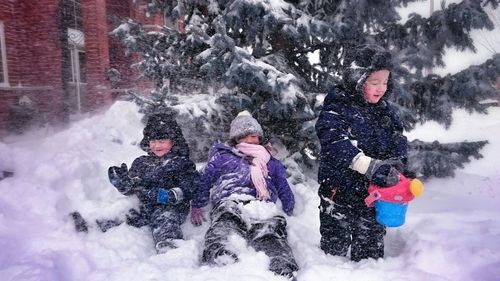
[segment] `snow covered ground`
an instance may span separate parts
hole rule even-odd
[[[0,281],[64,281],[83,280],[102,281],[173,280],[238,280],[242,281],[263,280],[285,280],[267,271],[268,257],[247,247],[243,240],[236,238],[234,242],[240,253],[240,262],[224,267],[199,266],[198,261],[204,232],[208,226],[194,227],[188,221],[183,225],[186,239],[178,248],[161,255],[156,254],[147,228],[137,229],[123,224],[102,234],[94,225],[87,234],[75,232],[69,213],[77,209],[90,221],[100,218],[111,218],[123,213],[138,203],[132,198],[122,196],[107,180],[107,167],[124,162],[128,164],[143,152],[136,146],[142,135],[142,126],[135,105],[125,102],[117,102],[106,112],[74,123],[67,129],[56,132],[47,129],[29,133],[22,137],[0,142],[0,168],[14,171],[15,175],[0,181]],[[470,115],[461,111],[454,112],[455,123],[448,131],[430,122],[407,134],[411,139],[452,141],[488,139],[491,143],[482,150],[484,158],[467,164],[463,170],[457,171],[455,178],[428,180],[424,195],[410,203],[406,224],[398,228],[390,228],[386,237],[386,258],[355,263],[341,257],[326,256],[318,247],[320,238],[319,231],[317,184],[313,177],[303,184],[293,185],[297,200],[295,216],[288,218],[289,240],[301,269],[297,274],[300,281],[329,280],[454,280],[462,281],[471,280],[489,281],[500,280],[500,172],[498,157],[500,150],[500,108],[491,108],[489,115]]]

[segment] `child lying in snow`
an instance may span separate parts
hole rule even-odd
[[[146,224],[150,227],[157,252],[161,253],[170,248],[176,247],[175,240],[184,238],[181,229],[181,224],[185,221],[190,208],[189,203],[199,183],[199,177],[195,165],[189,158],[189,150],[180,128],[173,117],[165,114],[157,114],[150,117],[143,132],[144,136],[140,147],[149,154],[134,159],[129,171],[125,162],[119,167],[110,167],[108,172],[110,181],[123,195],[137,195],[141,203],[140,213],[136,213],[135,218],[140,218],[139,224]],[[100,224],[102,230],[106,230],[108,226]],[[131,225],[134,220],[128,220]],[[113,225],[112,221],[107,221]]]
[[[291,249],[287,241],[286,221],[284,216],[276,215],[266,218],[252,216],[252,207],[261,208],[262,213],[266,213],[265,208],[273,209],[278,198],[280,199],[284,213],[291,216],[294,208],[294,196],[287,182],[284,166],[277,159],[273,158],[267,149],[259,143],[263,136],[263,131],[259,123],[245,110],[232,121],[230,131],[230,139],[228,143],[217,143],[212,147],[207,164],[200,173],[200,188],[193,199],[191,217],[193,224],[200,225],[203,219],[203,207],[211,203],[212,209],[210,214],[211,224],[206,233],[202,261],[208,264],[224,264],[238,261],[236,253],[232,252],[228,244],[230,235],[235,234],[239,235],[246,239],[250,245],[258,251],[264,251],[270,258],[270,270],[278,274],[291,277],[298,268]]]

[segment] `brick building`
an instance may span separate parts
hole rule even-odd
[[[132,4],[132,0],[0,0],[0,137],[5,135],[10,131],[24,124],[15,124],[23,121],[31,113],[44,122],[55,122],[69,120],[73,114],[89,112],[111,103],[115,94],[135,85],[137,74],[130,69],[133,57],[125,56],[123,48],[119,42],[108,34],[119,24],[117,17],[128,17],[155,26],[164,25],[164,19],[159,16],[146,18],[145,7]],[[110,69],[119,70],[122,79],[118,82],[111,83],[109,73]]]

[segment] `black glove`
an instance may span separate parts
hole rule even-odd
[[[385,160],[372,159],[365,175],[371,182],[377,185],[382,187],[386,187],[396,185],[399,181],[399,172],[397,168],[402,162],[398,160],[393,159]]]
[[[399,158],[388,158],[390,159],[382,160],[391,165],[400,172],[403,172],[405,169],[405,165],[403,161]]]
[[[413,171],[408,169],[404,169],[402,172],[402,173],[406,178],[413,179],[417,178],[417,176],[416,172]]]
[[[132,185],[132,182],[128,175],[128,169],[126,164],[122,162],[121,167],[113,166],[108,169],[108,176],[111,183],[121,192],[125,192],[131,189]]]

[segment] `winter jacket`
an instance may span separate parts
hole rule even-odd
[[[133,162],[128,175],[133,180],[133,186],[125,190],[119,190],[126,195],[137,195],[147,212],[151,212],[156,208],[173,207],[183,211],[189,208],[189,202],[192,198],[195,192],[199,182],[199,175],[193,162],[186,157],[170,152],[162,157],[158,157],[152,154],[136,158]],[[172,191],[175,196],[171,196],[168,205],[157,203],[158,192],[160,188]]]
[[[361,152],[370,157],[380,159],[398,158],[406,163],[407,151],[407,139],[402,133],[403,127],[393,107],[384,98],[376,104],[370,104],[364,101],[361,93],[357,93],[353,90],[349,92],[340,87],[334,87],[325,99],[323,107],[316,124],[316,130],[321,145],[320,162],[318,174],[318,180],[324,190],[320,190],[320,194],[329,195],[333,187],[354,192],[362,199],[367,195],[368,181],[365,176],[349,168],[354,157]]]
[[[200,187],[192,203],[193,207],[205,207],[209,202],[215,205],[225,198],[233,194],[238,194],[256,196],[256,191],[252,182],[249,169],[250,159],[235,148],[222,143],[215,143],[212,148],[209,157],[209,161],[200,173]],[[283,211],[287,214],[291,214],[293,210],[295,202],[293,193],[286,179],[286,174],[284,166],[276,159],[272,157],[267,164],[268,171],[267,186],[272,202],[276,202],[279,197],[282,204]]]
[[[373,72],[381,70],[392,70],[393,64],[390,52],[377,45],[362,45],[357,47],[346,50],[342,68],[343,83],[333,88],[326,97],[316,125],[316,131],[321,144],[320,163],[318,173],[318,180],[321,185],[319,193],[330,197],[334,188],[345,195],[350,194],[360,203],[367,194],[368,181],[365,176],[349,168],[354,157],[361,152],[370,157],[382,160],[392,158],[398,158],[406,164],[407,152],[407,139],[402,135],[403,127],[394,109],[387,101],[393,90],[393,78],[391,72],[387,84],[387,89],[383,97],[375,104],[367,103],[363,95],[364,83]]]

